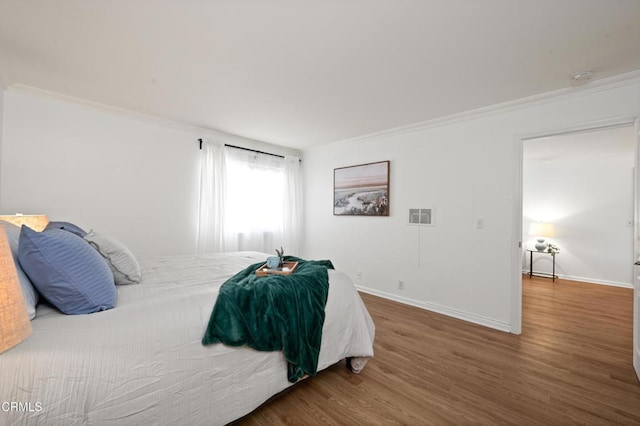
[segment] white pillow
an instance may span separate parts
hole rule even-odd
[[[141,283],[141,272],[139,264],[131,251],[123,244],[115,239],[102,235],[91,230],[87,235],[83,237],[86,241],[98,251],[106,260],[114,276],[115,284],[120,285],[137,283]]]

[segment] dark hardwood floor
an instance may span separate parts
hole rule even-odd
[[[640,425],[640,387],[632,366],[632,290],[568,281],[525,277],[523,281],[523,332],[519,337],[366,294],[361,294],[376,324],[375,356],[360,375],[351,374],[342,362],[295,386],[238,422],[244,425],[311,425],[315,424],[358,425],[398,424],[413,425],[498,425]]]

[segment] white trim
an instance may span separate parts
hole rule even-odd
[[[327,149],[342,145],[358,143],[386,137],[409,133],[475,119],[483,118],[514,111],[521,109],[574,98],[629,85],[640,83],[640,70],[592,81],[582,86],[564,88],[475,109],[438,118],[393,128],[356,137],[332,142],[303,149],[303,153]]]
[[[179,130],[200,135],[204,138],[222,139],[226,142],[239,145],[245,147],[274,153],[280,155],[290,155],[301,156],[301,151],[294,149],[281,146],[224,132],[214,129],[206,127],[202,127],[143,113],[64,94],[17,83],[15,83],[6,88],[6,91],[10,92],[30,94],[34,94],[54,99],[68,102],[113,113],[163,127]],[[194,147],[197,143],[194,139]]]
[[[565,275],[557,274],[556,272],[556,276],[560,279],[591,284],[603,285],[617,287],[626,288],[630,289],[634,286],[630,283],[597,279],[584,277],[580,277]],[[529,275],[529,270],[522,270],[522,275]]]
[[[531,133],[520,134],[518,139],[524,142],[529,140],[561,135],[581,133],[596,132],[603,130],[612,129],[620,127],[632,126],[637,116],[632,114],[630,115],[621,116],[593,121],[582,122],[567,126],[554,128],[546,130],[538,131]]]
[[[635,118],[634,123],[634,128],[636,136],[635,151],[634,178],[634,256],[636,260],[640,254],[640,116]],[[633,341],[632,357],[633,361],[633,366],[638,380],[640,380],[640,278],[637,273],[638,267],[634,265],[633,276],[633,321],[632,325]]]
[[[416,307],[440,314],[477,324],[505,332],[510,332],[511,328],[509,324],[463,311],[458,310],[445,307],[434,303],[422,302],[412,299],[399,296],[386,292],[362,286],[363,285],[356,285],[356,288],[360,291],[400,303]]]
[[[569,276],[565,275],[559,275],[557,274],[559,278],[572,281],[583,282],[593,284],[603,285],[616,287],[627,288],[631,289],[633,287],[631,283],[629,283],[614,281],[594,279],[582,277]]]
[[[521,268],[523,254],[524,244],[522,237],[523,197],[523,140],[516,137],[515,142],[513,166],[513,172],[515,188],[511,206],[514,217],[512,225],[511,248],[511,284],[509,287],[510,297],[509,308],[509,319],[511,323],[511,332],[515,334],[522,334],[522,274],[518,272]]]

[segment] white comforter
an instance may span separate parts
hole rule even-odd
[[[26,341],[0,355],[0,425],[103,425],[107,424],[130,425],[214,425],[225,424],[250,412],[273,395],[288,387],[286,362],[281,352],[260,352],[246,347],[234,348],[220,344],[203,346],[201,340],[220,286],[225,280],[248,265],[266,259],[266,254],[250,252],[202,256],[164,258],[142,263],[143,282],[137,285],[119,286],[117,308],[88,315],[66,316],[46,306],[39,306],[36,319],[32,321],[33,333]],[[367,358],[373,356],[374,324],[352,283],[343,273],[329,270],[330,282],[318,371],[346,357]]]

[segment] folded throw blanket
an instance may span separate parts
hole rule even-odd
[[[246,345],[261,351],[269,351],[282,350],[288,362],[288,381],[295,382],[305,374],[312,376],[316,375],[325,313],[325,308],[328,292],[328,268],[334,269],[330,260],[309,261],[286,255],[284,261],[297,261],[298,265],[294,273],[287,275],[270,275],[263,277],[256,277],[255,272],[264,262],[251,265],[225,282],[221,287],[204,336],[202,340],[203,345],[221,343],[233,346]]]

